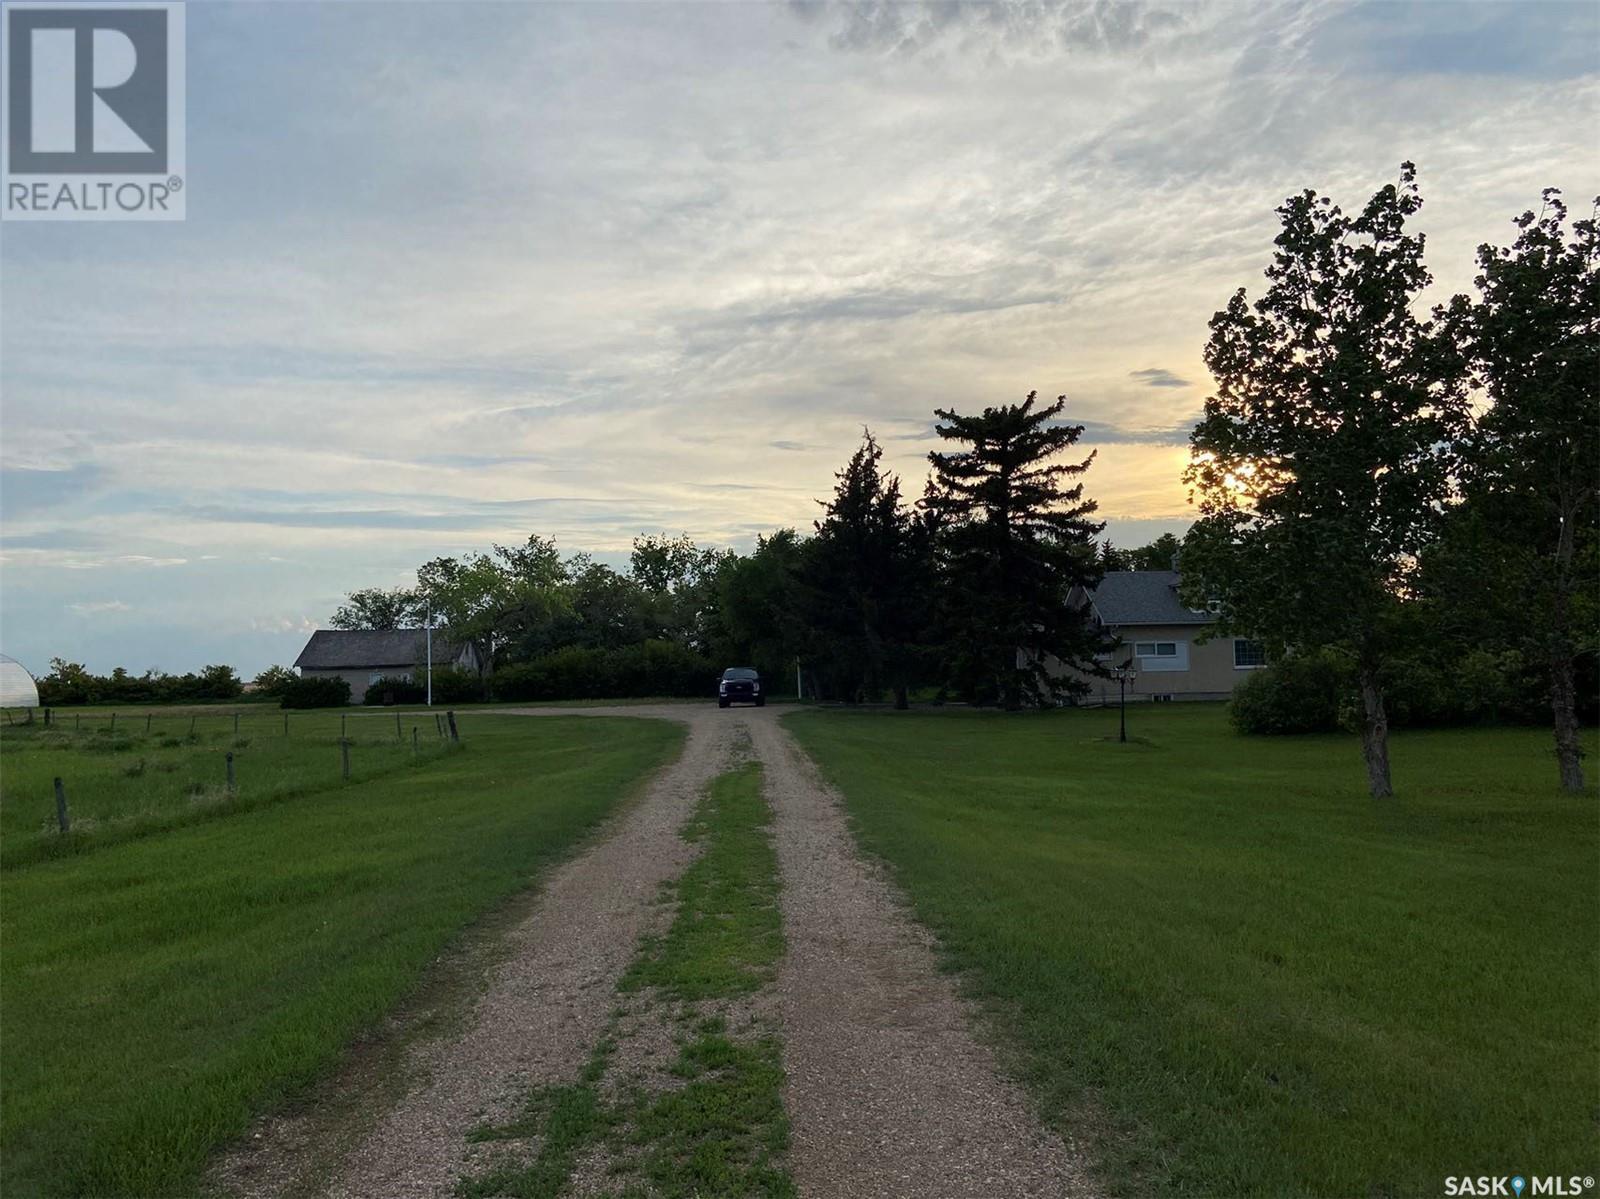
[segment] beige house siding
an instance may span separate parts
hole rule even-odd
[[[1235,637],[1219,635],[1201,645],[1199,638],[1205,626],[1155,625],[1149,626],[1130,626],[1109,630],[1123,640],[1107,662],[1119,665],[1128,661],[1131,653],[1136,677],[1128,687],[1127,699],[1143,701],[1169,697],[1174,700],[1215,700],[1228,698],[1239,681],[1252,671],[1235,665]],[[1069,674],[1087,683],[1091,689],[1084,703],[1115,703],[1120,696],[1118,680],[1104,679],[1066,669],[1053,659],[1047,665],[1053,675]],[[1176,654],[1158,657],[1133,654],[1137,647],[1145,643],[1174,647]]]

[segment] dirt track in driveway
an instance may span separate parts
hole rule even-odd
[[[782,880],[781,906],[787,950],[777,981],[788,1111],[792,1133],[788,1164],[801,1195],[827,1199],[1088,1195],[1094,1190],[1079,1153],[1037,1122],[1020,1090],[1001,1074],[953,980],[937,969],[932,940],[912,919],[884,872],[860,855],[848,831],[841,802],[778,722],[778,710],[682,705],[502,710],[503,716],[574,715],[657,717],[684,722],[690,732],[682,755],[583,852],[551,873],[458,1032],[413,1046],[403,1067],[409,1086],[349,1134],[312,1116],[266,1122],[245,1147],[223,1157],[214,1178],[225,1192],[252,1197],[294,1192],[378,1199],[449,1195],[459,1177],[481,1162],[467,1135],[479,1122],[505,1119],[532,1087],[574,1080],[606,1028],[618,981],[644,935],[660,932],[672,913],[659,902],[661,886],[683,872],[696,851],[678,835],[705,786],[726,766],[745,734],[764,771]]]

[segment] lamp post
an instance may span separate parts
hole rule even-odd
[[[1137,673],[1133,668],[1134,655],[1130,652],[1128,660],[1114,669],[1119,681],[1119,743],[1126,743],[1127,739],[1126,730],[1126,691],[1128,684],[1136,679]]]
[[[432,663],[431,640],[432,619],[431,614],[431,599],[426,599],[425,604],[426,672],[427,678],[427,706],[431,707],[433,698],[432,687]]]

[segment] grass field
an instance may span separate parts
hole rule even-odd
[[[216,709],[154,709],[117,711],[57,712],[50,728],[40,721],[0,728],[0,869],[64,853],[75,853],[327,787],[342,780],[340,737],[349,741],[352,782],[412,766],[445,750],[431,713],[404,713],[397,728],[394,713],[245,709],[237,713]],[[63,778],[73,827],[69,837],[58,834],[53,778]],[[234,754],[236,793],[227,793],[225,754]]]
[[[354,1036],[374,1025],[413,988],[444,945],[485,912],[531,884],[681,744],[681,729],[661,721],[517,720],[464,716],[462,749],[376,778],[304,791],[293,798],[159,830],[86,853],[18,865],[0,874],[5,967],[0,977],[0,1189],[8,1198],[38,1194],[135,1195],[192,1193],[210,1150],[243,1132],[252,1116],[298,1093],[330,1069]],[[10,738],[0,742],[10,772]]]
[[[994,1006],[1019,1071],[1051,1116],[1093,1142],[1103,1184],[1125,1195],[1441,1195],[1447,1175],[1596,1175],[1600,1110],[1600,818],[1593,793],[1577,799],[1557,791],[1548,731],[1507,729],[1402,733],[1392,739],[1397,801],[1368,800],[1354,737],[1244,738],[1231,733],[1218,706],[1140,707],[1129,718],[1140,742],[1116,744],[1116,713],[1080,711],[1009,717],[968,713],[794,713],[786,723],[844,793],[861,842],[886,861],[976,992]]]

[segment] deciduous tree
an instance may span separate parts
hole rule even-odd
[[[1432,324],[1414,314],[1418,296],[1431,280],[1423,261],[1423,238],[1405,228],[1422,203],[1411,164],[1405,163],[1398,184],[1385,186],[1353,217],[1310,189],[1290,198],[1277,210],[1282,222],[1262,299],[1250,305],[1242,288],[1213,319],[1205,357],[1217,385],[1191,438],[1190,481],[1201,515],[1184,542],[1184,588],[1189,604],[1217,611],[1220,630],[1261,638],[1276,647],[1344,646],[1354,654],[1362,701],[1362,740],[1371,794],[1392,795],[1381,668],[1390,651],[1396,607],[1451,486],[1451,452],[1465,417],[1460,365]]]
[[[1600,522],[1600,243],[1595,216],[1567,225],[1568,211],[1557,190],[1548,189],[1540,212],[1527,211],[1514,220],[1519,232],[1511,247],[1480,246],[1476,302],[1457,296],[1446,315],[1472,362],[1477,379],[1490,403],[1467,440],[1462,481],[1471,518],[1459,522],[1489,543],[1497,586],[1484,592],[1515,608],[1503,622],[1546,665],[1560,781],[1565,790],[1582,791],[1584,784],[1576,707],[1577,657],[1597,650],[1595,591]]]

